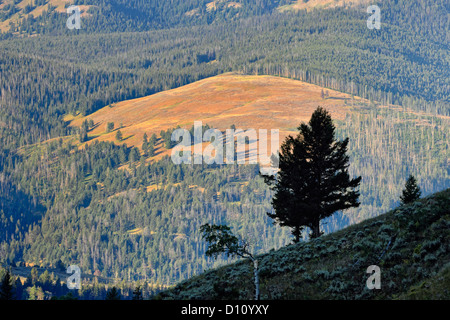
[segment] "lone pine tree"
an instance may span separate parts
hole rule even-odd
[[[114,129],[114,122],[109,122],[107,123],[106,132],[108,133],[113,131]]]
[[[148,150],[149,144],[148,137],[147,133],[144,133],[143,140],[142,149],[145,156],[149,155],[148,154]]]
[[[116,133],[116,140],[118,141],[122,141],[123,137],[122,133],[119,129]]]
[[[302,124],[298,127],[299,133],[297,137],[288,136],[280,148],[279,163],[279,172],[273,176],[264,175],[265,182],[275,191],[272,201],[274,213],[267,213],[278,225],[291,227],[295,242],[299,241],[304,227],[309,227],[312,232],[309,237],[316,238],[322,234],[320,230],[320,221],[330,216],[337,211],[359,206],[359,193],[356,189],[360,184],[361,176],[351,180],[348,172],[349,158],[346,154],[349,138],[339,141],[335,140],[335,128],[330,115],[325,109],[318,107],[313,114],[308,124]]]
[[[402,194],[400,197],[402,204],[406,204],[411,203],[420,198],[421,194],[421,191],[417,184],[417,182],[414,176],[410,174],[405,184],[405,188],[402,192]]]

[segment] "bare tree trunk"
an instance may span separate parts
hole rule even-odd
[[[316,220],[318,221],[314,221],[313,225],[311,238],[316,238],[320,237],[321,233],[320,230],[320,220]]]
[[[255,294],[255,300],[259,300],[260,296],[259,287],[259,277],[258,264],[258,260],[256,259],[252,259],[254,264],[254,270]]]
[[[300,227],[298,226],[296,226],[292,229],[294,229],[292,233],[294,236],[294,243],[296,243],[300,242],[301,231],[302,231]]]

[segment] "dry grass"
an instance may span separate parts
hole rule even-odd
[[[315,9],[330,9],[338,7],[349,7],[361,4],[365,4],[370,5],[370,0],[351,0],[353,1],[345,0],[310,0],[306,2],[303,0],[298,0],[293,3],[289,5],[281,6],[278,11],[297,10],[305,10],[309,11]]]
[[[143,229],[141,228],[137,228],[133,229],[126,232],[131,235],[135,235],[142,234],[143,233]]]
[[[161,130],[165,130],[179,126],[189,129],[197,120],[223,131],[233,124],[239,129],[268,129],[280,129],[280,142],[289,134],[295,134],[297,128],[300,123],[308,121],[312,113],[319,105],[325,107],[329,111],[334,119],[344,119],[346,114],[350,112],[350,107],[346,106],[345,99],[351,99],[350,95],[328,89],[323,90],[329,92],[329,97],[325,99],[321,98],[322,87],[295,80],[272,76],[246,76],[229,73],[206,79],[175,89],[136,99],[116,103],[113,107],[107,106],[87,117],[74,117],[70,125],[80,127],[85,118],[94,120],[95,128],[88,134],[91,138],[88,144],[95,140],[104,141],[115,141],[115,131],[106,134],[106,124],[114,121],[116,129],[122,123],[121,130],[125,139],[121,142],[131,146],[141,147],[144,133],[150,137],[154,132],[158,137]],[[159,144],[156,150],[156,158],[170,153]]]

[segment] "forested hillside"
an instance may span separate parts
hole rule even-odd
[[[33,1],[37,7],[25,9],[25,2],[1,1],[0,22],[22,14],[24,20],[1,34],[0,51],[0,263],[23,268],[32,265],[50,268],[78,264],[85,274],[119,280],[147,280],[150,285],[170,285],[228,261],[220,258],[215,264],[204,257],[205,247],[197,231],[201,224],[225,222],[241,233],[259,238],[258,254],[291,242],[289,231],[272,225],[266,213],[270,208],[270,192],[258,174],[258,166],[175,166],[168,157],[158,161],[140,147],[129,147],[123,139],[80,146],[80,137],[93,138],[92,128],[71,127],[68,120],[89,115],[100,109],[125,100],[147,96],[227,72],[238,74],[269,75],[300,80],[350,94],[344,104],[353,110],[346,119],[335,120],[339,139],[349,137],[350,173],[362,176],[360,206],[344,215],[339,212],[322,227],[327,231],[332,231],[380,214],[397,206],[401,189],[408,174],[413,173],[425,195],[450,187],[449,127],[450,107],[449,46],[449,3],[443,0],[383,1],[379,3],[382,13],[382,29],[370,31],[366,24],[368,15],[363,7],[343,7],[312,11],[276,10],[291,1],[242,0],[241,7],[218,1],[215,9],[206,5],[212,1],[79,1],[74,3],[91,6],[83,17],[81,30],[68,30],[65,26],[67,15],[51,8],[51,1]],[[154,138],[163,149],[165,137],[159,134]],[[43,5],[47,8],[32,18],[29,14]]]
[[[385,103],[399,104],[419,110],[448,115],[449,85],[447,52],[448,24],[445,5],[438,3],[423,10],[423,3],[417,0],[417,6],[410,7],[410,1],[389,4],[383,12],[391,18],[384,24],[385,32],[366,29],[366,13],[347,9],[326,10],[309,13],[278,14],[245,19],[227,23],[139,33],[123,33],[103,34],[88,32],[60,37],[46,36],[1,41],[1,100],[3,107],[0,115],[1,127],[6,129],[1,135],[2,145],[7,147],[12,143],[16,146],[42,141],[65,134],[63,115],[76,112],[90,113],[113,102],[139,97],[186,84],[213,75],[229,71],[278,75],[310,82]],[[424,11],[435,19],[423,21],[420,17]],[[411,15],[419,17],[412,21],[405,18]]]
[[[70,4],[79,6],[83,13],[83,32],[116,32],[145,31],[170,28],[180,26],[191,26],[218,23],[234,20],[251,16],[258,16],[275,12],[278,7],[291,3],[291,0],[239,0],[235,1],[223,0],[184,0],[166,1],[150,0],[146,1],[132,0],[76,0],[64,2],[57,0],[38,0],[32,1],[22,0],[2,0],[6,3],[0,7],[0,22],[6,21],[8,25],[3,27],[10,34],[50,34],[54,35],[69,34],[68,30],[64,28],[67,18],[65,10]]]

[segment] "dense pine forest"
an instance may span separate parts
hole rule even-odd
[[[147,282],[149,288],[157,288],[175,284],[229,260],[212,261],[203,256],[206,248],[197,229],[204,223],[226,223],[242,234],[258,237],[256,251],[260,253],[285,246],[292,240],[288,230],[273,225],[265,213],[270,210],[271,193],[260,176],[258,165],[230,166],[174,165],[168,157],[156,162],[148,160],[151,154],[125,144],[102,142],[78,148],[80,129],[67,126],[66,115],[87,115],[116,102],[157,93],[229,71],[245,74],[272,75],[297,79],[365,98],[370,103],[345,102],[356,110],[345,120],[335,122],[339,138],[349,137],[350,173],[362,176],[360,206],[344,214],[338,213],[324,223],[323,230],[330,232],[380,214],[398,206],[400,193],[407,175],[413,173],[425,195],[450,187],[449,128],[450,107],[449,46],[449,3],[443,0],[383,1],[379,3],[383,15],[381,31],[367,29],[365,8],[357,6],[324,10],[279,12],[275,9],[291,1],[241,0],[242,8],[222,4],[215,10],[206,10],[207,1],[82,1],[74,4],[91,6],[80,30],[68,30],[65,26],[67,14],[50,9],[37,17],[28,16],[19,24],[14,24],[0,36],[0,261],[4,267],[27,268],[31,266],[62,270],[70,264],[78,263],[84,274],[103,278],[112,283],[125,282],[124,288],[137,281]],[[27,282],[32,286],[65,295],[67,291],[45,287],[48,275],[40,283],[38,274]],[[0,8],[0,21],[6,20],[19,8],[10,5]],[[166,138],[160,135],[154,138],[160,143]],[[85,138],[89,139],[89,128],[85,128]]]
[[[291,0],[239,0],[231,4],[227,1],[187,0],[164,1],[152,0],[147,1],[133,0],[129,1],[125,0],[74,0],[71,4],[81,6],[90,6],[87,12],[91,18],[83,22],[84,31],[89,33],[98,32],[138,32],[171,28],[181,26],[189,26],[215,24],[253,16],[259,16],[272,13],[280,6],[291,3]],[[34,5],[22,11],[27,15],[20,24],[11,23],[6,37],[12,33],[27,34],[49,34],[53,35],[70,34],[68,30],[58,27],[65,24],[67,17],[56,10],[55,6],[48,0],[35,0]],[[21,10],[14,5],[10,4],[3,7],[2,14],[0,20],[4,20]],[[26,12],[45,4],[49,4],[41,15],[36,17]]]

